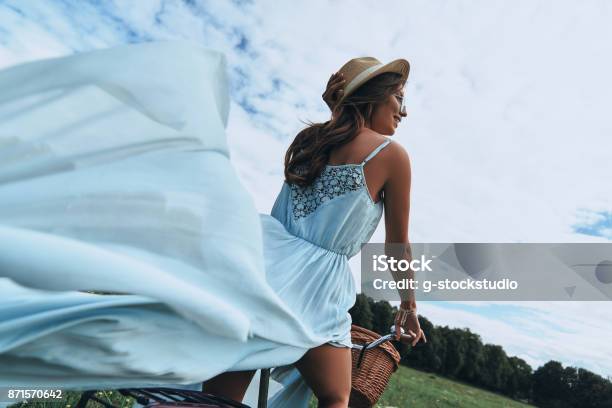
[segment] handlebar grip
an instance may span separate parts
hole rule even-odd
[[[410,343],[413,339],[413,338],[410,334],[405,334],[405,330],[404,329],[400,327],[400,337],[399,341],[403,343]],[[390,333],[393,334],[394,339],[395,337],[395,332],[396,328],[393,324],[390,328]]]

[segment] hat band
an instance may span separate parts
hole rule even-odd
[[[384,65],[384,64],[380,63],[370,67],[359,74],[346,86],[344,93],[345,95],[349,95],[354,89],[361,84],[361,82],[371,74]]]

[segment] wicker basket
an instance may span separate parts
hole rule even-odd
[[[384,391],[393,372],[397,370],[400,359],[400,354],[390,342],[386,342],[365,352],[359,364],[361,350],[356,349],[352,349],[352,386],[349,404],[350,408],[370,408],[374,406]],[[376,333],[356,325],[352,325],[351,330],[352,343],[362,345],[371,342],[381,337]]]

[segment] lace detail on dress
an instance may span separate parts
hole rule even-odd
[[[359,166],[348,166],[346,167],[326,167],[318,177],[314,180],[312,184],[306,187],[301,187],[291,183],[291,198],[293,210],[293,217],[297,219],[305,217],[313,212],[322,204],[334,198],[351,191],[355,191],[363,187],[363,176]]]

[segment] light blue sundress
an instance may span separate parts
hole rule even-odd
[[[140,387],[165,385],[192,386],[223,372],[278,367],[271,372],[281,389],[270,397],[269,407],[306,407],[312,393],[292,364],[312,348],[327,343],[342,347],[351,345],[349,309],[355,301],[356,289],[347,262],[372,235],[383,213],[382,202],[375,203],[369,195],[363,170],[369,160],[390,142],[386,141],[359,164],[328,166],[312,185],[303,189],[284,183],[270,215],[259,214],[231,164],[225,135],[230,103],[224,54],[184,42],[151,42],[32,62],[0,71],[0,345],[0,388],[49,386],[76,389]]]
[[[262,215],[267,278],[268,282],[290,307],[314,328],[322,333],[327,333],[335,339],[329,343],[340,346],[351,347],[350,330],[351,320],[348,311],[355,303],[356,289],[347,260],[359,252],[361,244],[368,241],[379,223],[382,213],[382,199],[374,203],[369,192],[363,170],[369,160],[390,143],[387,139],[373,151],[359,164],[327,165],[319,176],[306,188],[284,182],[271,212],[271,216]]]

